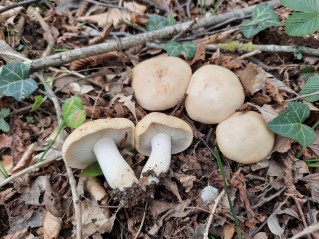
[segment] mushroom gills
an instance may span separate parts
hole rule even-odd
[[[171,160],[171,152],[172,154],[171,147],[171,136],[165,133],[158,133],[152,137],[151,142],[152,150],[148,160],[144,167],[142,171],[141,176],[148,171],[153,170],[156,175],[157,176],[158,176],[162,173],[166,173],[169,169]],[[153,182],[158,183],[159,181],[156,177],[150,176],[148,178],[148,182],[149,184]]]
[[[111,188],[118,188],[119,190],[123,190],[128,187],[132,186],[134,183],[138,183],[138,180],[135,175],[134,172],[122,156],[119,151],[114,140],[111,138],[102,138],[96,142],[93,148],[93,151],[101,168],[106,179]]]

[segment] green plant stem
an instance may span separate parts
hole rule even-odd
[[[312,127],[313,130],[314,128],[314,130],[318,127],[319,123],[319,119]]]
[[[55,136],[51,141],[48,146],[47,146],[45,150],[42,154],[39,160],[40,163],[44,158],[47,153],[51,148],[55,142],[58,137],[65,126],[65,120],[66,122],[65,118],[61,123]]]
[[[2,162],[0,160],[0,172],[3,176],[4,178],[8,178],[9,176],[9,175],[6,170],[5,167],[4,167]]]
[[[234,208],[230,197],[230,194],[227,181],[225,175],[223,168],[222,161],[221,163],[221,158],[219,154],[219,152],[217,148],[215,148],[214,151],[215,156],[217,160],[218,166],[220,170],[220,172],[222,176],[224,187],[225,193],[226,193],[229,204],[233,218],[235,223],[236,229],[237,234],[240,239],[242,238],[242,234],[240,228],[240,224],[238,219]]]

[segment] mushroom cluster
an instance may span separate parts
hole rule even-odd
[[[207,124],[218,124],[216,131],[216,141],[222,153],[230,159],[240,163],[254,163],[263,159],[271,152],[274,142],[274,134],[268,130],[266,123],[260,114],[251,111],[245,112],[234,112],[244,103],[245,97],[244,90],[238,77],[231,71],[223,67],[215,65],[206,65],[200,68],[192,75],[192,71],[189,65],[178,57],[155,57],[140,63],[132,71],[132,86],[136,100],[143,109],[154,111],[162,111],[173,107],[183,100],[186,94],[185,108],[190,118],[196,121]],[[169,170],[172,155],[187,149],[193,140],[193,133],[191,127],[182,119],[159,112],[154,112],[147,115],[137,123],[136,128],[130,120],[123,118],[101,119],[85,123],[73,131],[66,140],[62,149],[63,158],[68,165],[74,168],[82,169],[97,160],[110,187],[123,191],[139,181],[132,169],[119,152],[118,146],[135,147],[138,152],[149,157],[141,173],[142,178],[147,178],[146,184],[157,183],[161,174]]]
[[[185,106],[187,112],[190,118],[196,121],[207,124],[218,124],[216,131],[216,140],[220,150],[226,157],[234,161],[245,164],[256,163],[266,158],[273,148],[274,142],[274,134],[268,129],[265,121],[260,114],[252,111],[248,111],[243,113],[235,112],[244,102],[245,98],[244,90],[238,77],[231,71],[223,67],[215,65],[205,65],[197,70],[192,76],[187,91],[187,96]]]

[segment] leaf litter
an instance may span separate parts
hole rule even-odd
[[[199,140],[199,135],[211,144],[215,145],[214,127],[196,123],[195,127],[199,132],[188,150],[173,157],[171,171],[145,200],[134,206],[125,208],[112,198],[112,193],[101,176],[94,184],[89,179],[81,185],[77,178],[81,201],[83,238],[117,238],[120,234],[124,238],[133,238],[141,227],[140,238],[201,238],[204,232],[212,204],[205,205],[200,198],[201,190],[210,185],[222,190],[223,184],[217,164],[210,152]],[[303,228],[302,218],[309,213],[317,214],[313,211],[317,206],[319,194],[317,177],[302,159],[297,158],[292,153],[300,152],[307,158],[318,158],[318,130],[316,138],[307,148],[301,147],[292,140],[278,135],[271,156],[257,165],[245,166],[224,160],[227,182],[240,166],[244,170],[230,186],[232,201],[246,236],[251,235],[256,238],[290,237]],[[73,228],[76,225],[65,170],[62,162],[58,161],[17,179],[0,191],[0,221],[3,226],[0,230],[0,236],[4,238],[33,238],[37,237],[52,238],[72,238]],[[85,80],[77,74],[64,73],[60,68],[57,73],[49,70],[44,73],[46,77],[53,77],[54,89],[62,101],[79,92],[88,118],[126,117],[136,122],[147,113],[135,103],[130,87],[130,69],[141,61],[163,52],[159,49],[138,46],[122,52],[115,52],[86,59],[77,66],[74,61],[68,69],[84,76]],[[237,37],[233,30],[220,32],[207,39],[201,38],[194,58],[188,61],[194,70],[208,63],[221,65],[237,73],[245,89],[247,101],[256,106],[249,105],[250,109],[259,110],[268,122],[287,108],[287,100],[295,97],[306,81],[301,80],[290,65],[299,63],[292,54],[260,54],[255,56],[257,61],[239,59],[240,53],[226,53],[217,51],[212,54],[205,53],[205,46],[210,43],[226,42]],[[167,17],[165,9],[172,9],[176,20],[185,19],[187,8],[175,7],[174,1],[154,1],[154,7],[145,1],[134,2],[123,1],[124,10],[90,4],[84,16],[76,17],[72,11],[58,11],[54,9],[43,11],[44,19],[49,25],[56,42],[55,49],[72,49],[89,45],[87,39],[99,36],[102,29],[111,25],[108,38],[115,36],[130,36],[138,33],[138,29],[123,23],[123,19],[134,21],[140,14],[146,22],[149,14],[160,14]],[[14,173],[21,171],[37,160],[55,134],[58,124],[53,106],[50,102],[44,102],[37,111],[31,113],[27,110],[10,115],[10,131],[6,134],[1,134],[0,141],[3,162],[6,168],[14,167]],[[7,26],[11,26],[22,38],[15,35],[5,40],[14,48],[27,43],[28,47],[21,50],[24,56],[37,59],[45,49],[46,42],[43,31],[36,21],[31,24],[19,13],[21,8],[17,8],[11,15],[0,21]],[[224,197],[216,210],[214,222],[215,228],[210,228],[211,235],[222,238],[232,238],[234,234],[234,224],[226,198]],[[272,40],[283,36],[283,28],[277,28],[263,31],[254,39],[254,43],[267,44]],[[1,107],[9,107],[12,112],[26,106],[32,106],[32,99],[27,99],[22,103],[0,98]],[[135,152],[131,156],[126,156],[135,171],[139,172],[146,158]],[[257,1],[229,1],[222,4],[218,12],[230,10],[234,7],[244,7]],[[201,17],[201,6],[190,2],[191,14],[195,17]],[[60,156],[61,142],[57,141],[51,152],[53,157]],[[302,211],[298,210],[297,200],[304,200],[309,197],[308,209],[301,202]],[[25,114],[31,114],[37,122],[28,124],[25,119]],[[304,58],[305,63],[311,62],[317,69],[318,59]],[[314,103],[310,109],[310,119],[314,116],[313,112],[318,105]],[[281,14],[288,16],[287,11],[280,9]],[[291,43],[286,39],[282,38],[282,44]],[[271,198],[283,189],[285,192]],[[303,39],[299,39],[299,45],[303,45]],[[0,31],[8,33],[6,29],[0,28]],[[18,20],[19,24],[9,25]],[[282,203],[278,211],[276,205]],[[269,35],[263,39],[263,33]],[[184,113],[180,112],[180,117],[184,117]],[[291,200],[287,200],[287,192]],[[72,7],[79,8],[73,3]],[[163,9],[156,9],[155,5]],[[284,224],[290,225],[284,228]]]

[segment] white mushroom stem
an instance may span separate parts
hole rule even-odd
[[[158,176],[162,173],[166,173],[169,169],[171,160],[171,136],[167,134],[163,133],[159,133],[152,137],[151,142],[152,150],[148,160],[143,169],[142,172],[141,177],[146,172],[150,170],[153,170],[156,175]],[[158,179],[151,177],[149,177],[149,183],[153,181],[158,182]]]
[[[120,153],[113,139],[109,138],[102,138],[95,143],[93,150],[100,166],[107,181],[111,188],[116,189],[123,190],[128,187],[132,186],[132,184],[139,182],[132,169],[124,159]]]

